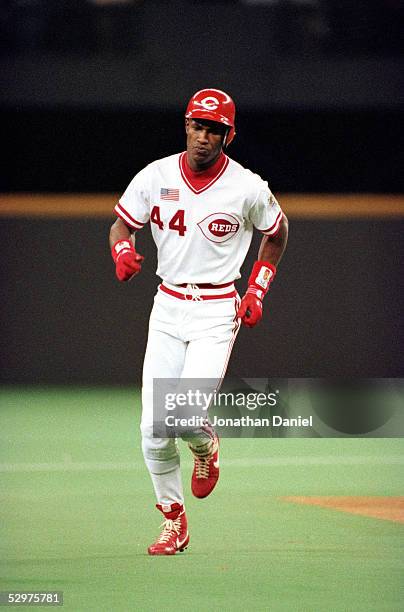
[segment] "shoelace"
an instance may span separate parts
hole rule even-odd
[[[204,458],[196,457],[195,455],[195,464],[196,476],[197,478],[206,479],[209,477],[209,464],[212,457],[208,458]]]
[[[172,536],[174,531],[178,535],[180,534],[181,524],[181,520],[179,516],[176,520],[166,519],[160,527],[164,527],[162,532],[157,541],[159,543],[167,543]]]
[[[205,455],[199,455],[190,447],[192,452],[194,456],[196,476],[198,478],[204,479],[208,479],[209,475],[209,465],[211,460],[213,460],[214,456],[218,449],[218,445],[217,441],[212,440],[211,446],[208,451]]]

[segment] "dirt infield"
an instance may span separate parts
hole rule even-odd
[[[283,501],[310,505],[314,505],[358,515],[402,523],[404,523],[404,497],[370,497],[362,496],[358,497],[350,496],[320,496],[316,497],[308,496],[290,496],[279,498]]]

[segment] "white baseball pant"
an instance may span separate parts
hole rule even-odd
[[[142,407],[142,417],[141,426],[143,455],[153,483],[158,503],[168,505],[176,502],[183,504],[184,500],[180,469],[180,459],[176,438],[153,438],[153,378],[179,379],[183,378],[202,379],[206,378],[217,381],[215,388],[219,387],[224,376],[234,342],[240,327],[240,322],[236,315],[240,299],[232,283],[217,287],[201,285],[174,286],[164,282],[160,286],[155,298],[150,318],[148,339],[143,368]],[[191,443],[195,449],[204,447],[211,439],[207,433],[199,429],[193,436]]]

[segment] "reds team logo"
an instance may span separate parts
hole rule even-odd
[[[208,96],[199,101],[195,100],[194,103],[195,106],[199,106],[205,109],[206,110],[216,110],[219,106],[219,101],[216,97],[210,96]]]
[[[208,216],[198,223],[198,225],[204,236],[211,241],[218,243],[222,243],[227,241],[233,237],[238,232],[240,225],[237,219],[232,215],[225,213],[215,213]]]

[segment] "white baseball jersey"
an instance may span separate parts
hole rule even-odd
[[[251,243],[254,226],[264,234],[273,236],[278,232],[282,214],[280,206],[268,187],[268,183],[222,153],[213,167],[202,173],[195,173],[189,168],[185,152],[154,161],[138,173],[131,182],[115,208],[116,213],[131,229],[140,230],[148,221],[158,252],[158,262],[157,275],[169,283],[177,285],[185,283],[199,284],[203,283],[220,284],[230,282],[240,278],[240,269]]]

